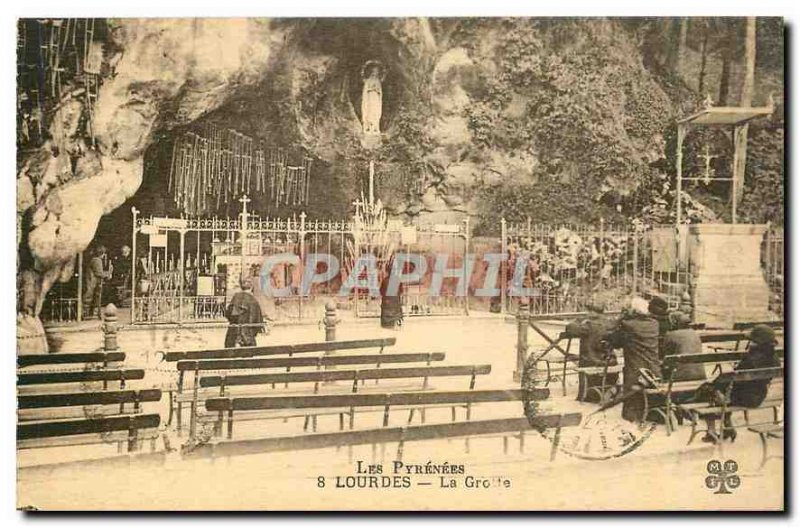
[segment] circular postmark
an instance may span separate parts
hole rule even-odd
[[[521,382],[523,409],[525,415],[533,428],[552,442],[557,441],[558,450],[574,457],[589,460],[604,460],[621,457],[632,452],[641,446],[653,432],[656,424],[649,422],[634,423],[623,419],[611,411],[614,407],[604,410],[600,407],[580,411],[580,422],[575,425],[556,428],[544,426],[537,418],[545,415],[541,405],[542,401],[532,395],[547,384],[547,380],[543,378],[537,367],[538,358],[531,354],[524,366]]]

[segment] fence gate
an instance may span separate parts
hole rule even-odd
[[[404,285],[401,297],[404,316],[469,315],[469,294],[459,295],[456,290],[458,279],[469,285],[470,277],[464,264],[470,249],[469,219],[460,224],[435,224],[419,226],[392,220],[371,222],[359,221],[357,213],[356,228],[354,232],[354,247],[350,252],[348,267],[352,271],[355,255],[371,255],[375,257],[381,283],[388,274],[391,258],[400,255],[418,255],[424,258],[426,271],[418,283]],[[358,317],[380,317],[380,296],[372,295],[367,289],[357,289],[355,296],[355,312]],[[437,258],[446,259],[446,269],[458,269],[453,277],[444,278],[439,295],[431,295],[431,285]]]
[[[264,219],[248,214],[245,206],[238,219],[220,218],[170,218],[158,217],[140,218],[134,208],[133,250],[137,257],[134,294],[132,300],[132,321],[138,323],[224,321],[224,310],[228,301],[238,289],[240,280],[244,276],[252,278],[255,296],[259,299],[265,316],[272,320],[299,320],[320,315],[322,310],[319,299],[334,295],[341,281],[340,275],[303,293],[301,286],[302,274],[308,253],[327,252],[343,259],[345,245],[352,235],[349,222],[319,221],[307,222],[304,213],[297,217]],[[269,275],[262,277],[262,266],[268,257],[279,255],[296,255],[301,265],[292,265],[285,258],[272,266]],[[264,290],[262,280],[268,280],[272,289],[289,289],[290,295],[278,297]]]

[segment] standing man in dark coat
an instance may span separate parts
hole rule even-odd
[[[108,266],[105,246],[99,244],[96,248],[87,268],[86,279],[86,287],[83,301],[86,308],[86,317],[93,317],[96,312],[99,317],[100,315],[99,309],[103,307],[103,294],[104,282],[112,277],[113,267]]]
[[[589,314],[585,319],[573,321],[567,325],[562,338],[580,338],[578,365],[582,367],[605,367],[607,359],[609,366],[617,365],[617,361],[610,348],[605,341],[608,334],[614,327],[614,322],[604,315],[605,305],[599,302],[592,302],[586,308]],[[600,396],[595,390],[587,391],[590,388],[603,386],[603,375],[586,375],[580,374],[579,381],[578,400],[583,400],[589,402],[600,402]],[[605,375],[605,385],[610,387],[616,385],[618,377],[618,372]],[[585,399],[580,398],[586,393]]]
[[[639,383],[640,369],[648,369],[655,375],[660,374],[660,362],[658,354],[659,323],[650,314],[648,308],[648,302],[641,298],[637,297],[632,299],[630,307],[613,332],[609,335],[609,341],[614,348],[622,347],[624,356],[623,381],[623,397],[627,396],[623,403],[622,417],[629,421],[634,422],[643,420],[644,402],[642,396],[633,393],[640,391],[641,387]]]
[[[235,293],[226,310],[226,317],[230,323],[225,338],[225,347],[246,346],[256,346],[256,335],[264,331],[262,311],[258,302],[251,292],[253,287],[251,278],[244,278],[241,283],[242,291]]]

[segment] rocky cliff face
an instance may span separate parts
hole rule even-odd
[[[377,19],[347,20],[261,19],[108,20],[108,40],[102,43],[103,77],[97,100],[88,108],[85,98],[66,93],[48,120],[47,139],[37,150],[23,152],[18,169],[18,237],[20,261],[21,311],[36,316],[46,292],[57,279],[71,275],[72,256],[88,247],[100,219],[135,193],[144,178],[166,178],[167,166],[143,173],[143,156],[156,135],[209,119],[280,146],[301,146],[319,161],[314,183],[319,194],[309,205],[312,215],[343,217],[362,190],[354,174],[363,174],[368,160],[376,161],[379,197],[398,216],[454,219],[467,213],[496,223],[498,214],[521,218],[533,212],[555,221],[588,220],[604,206],[608,217],[618,213],[640,183],[654,178],[653,163],[664,157],[665,129],[680,108],[669,101],[687,95],[678,88],[665,89],[644,64],[635,33],[618,21]],[[367,151],[361,143],[360,106],[363,64],[372,59],[385,65],[381,146]],[[93,143],[79,123],[91,113]]]

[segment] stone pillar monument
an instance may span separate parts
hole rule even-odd
[[[732,224],[697,224],[688,226],[687,245],[691,273],[695,322],[704,322],[710,327],[731,327],[735,321],[747,321],[766,320],[770,318],[768,307],[770,292],[762,271],[760,262],[761,244],[768,225]]]

